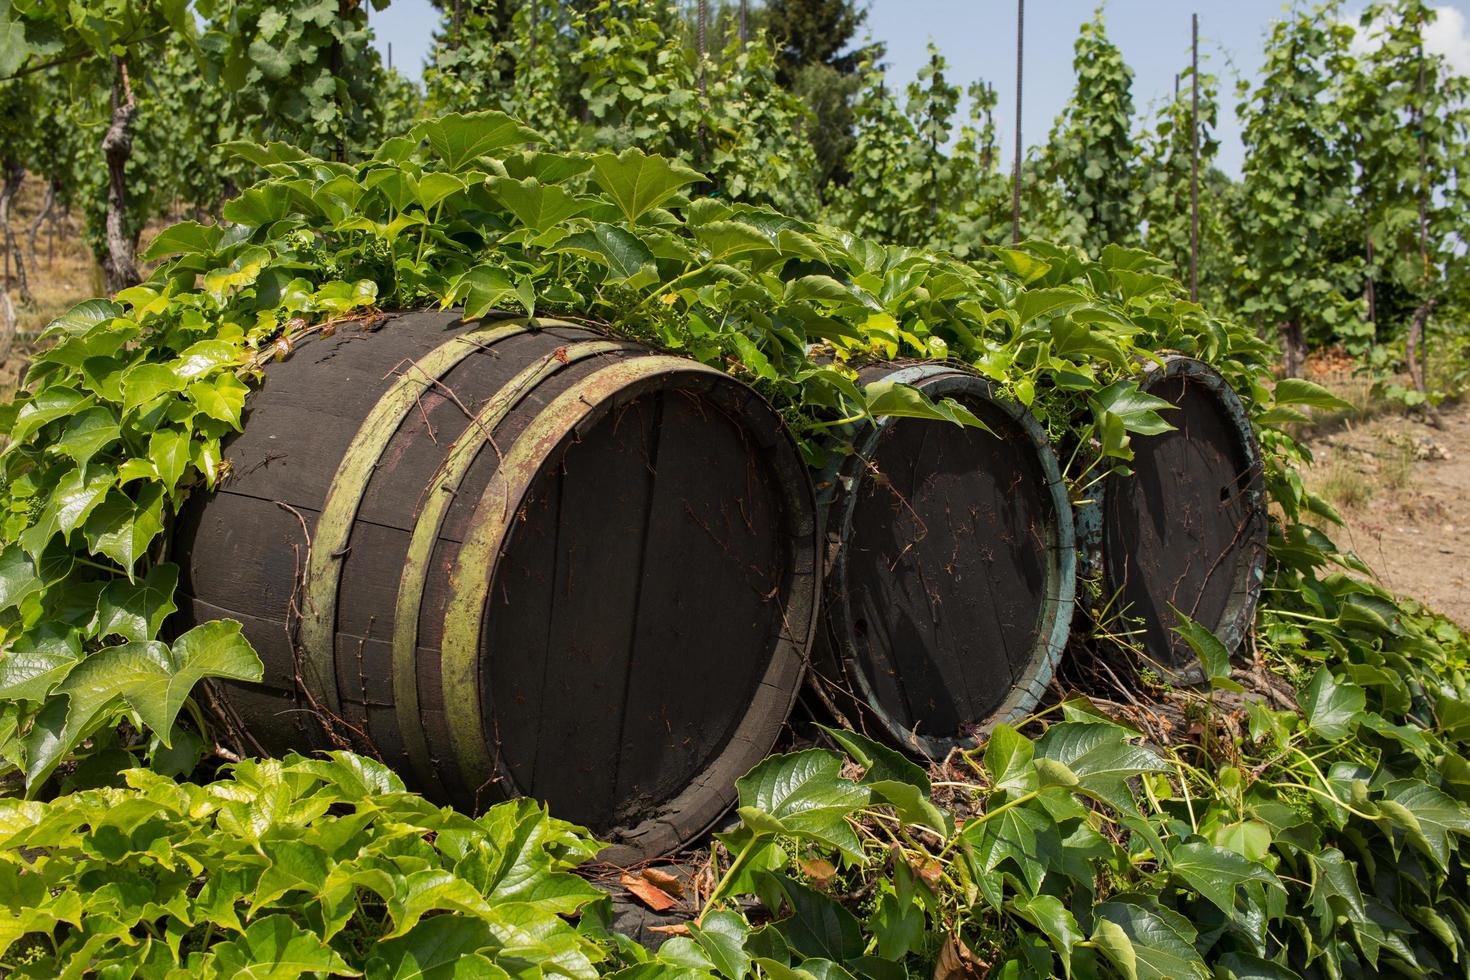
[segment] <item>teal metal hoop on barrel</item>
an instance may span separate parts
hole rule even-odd
[[[1076,555],[1071,503],[1043,427],[1021,406],[1000,396],[990,383],[953,364],[871,366],[859,374],[864,385],[883,380],[914,386],[934,400],[953,398],[981,419],[992,432],[942,421],[888,416],[844,430],[830,446],[835,460],[819,480],[827,530],[825,643],[810,676],[820,695],[841,719],[855,724],[874,721],[885,737],[920,755],[940,758],[956,747],[971,747],[996,724],[1016,720],[1035,708],[1067,643],[1074,603]]]

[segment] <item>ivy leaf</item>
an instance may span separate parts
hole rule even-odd
[[[232,375],[226,374],[208,381],[196,381],[188,385],[185,396],[198,407],[200,411],[210,418],[229,423],[234,429],[239,429],[248,388]]]
[[[142,487],[137,503],[119,490],[113,489],[88,517],[83,529],[90,549],[95,554],[105,555],[118,563],[132,580],[134,566],[156,536],[163,531],[162,514],[163,487],[153,482]]]
[[[170,365],[144,362],[127,369],[122,376],[123,408],[124,416],[140,410],[165,395],[185,389],[185,382]]]
[[[488,181],[491,194],[511,211],[521,224],[537,232],[541,232],[588,210],[594,202],[577,198],[559,186],[543,184],[534,177],[519,180],[495,177]]]
[[[1197,933],[1181,915],[1162,908],[1151,908],[1132,900],[1109,901],[1096,907],[1092,939],[1123,976],[1132,980],[1181,980],[1191,977],[1207,980],[1212,975],[1193,946]]]
[[[460,173],[481,156],[519,144],[546,142],[541,135],[502,112],[491,110],[469,113],[453,113],[421,124],[415,131],[416,136],[427,140],[432,151],[444,162],[451,173]]]
[[[179,637],[172,649],[160,641],[132,642],[105,648],[81,660],[59,685],[38,716],[26,741],[28,789],[34,790],[98,719],[118,700],[125,701],[167,747],[175,718],[196,682],[209,676],[241,681],[259,681],[264,667],[234,620],[215,620],[199,625]]]
[[[213,975],[251,980],[290,980],[308,974],[359,976],[338,953],[312,933],[296,925],[286,914],[272,914],[256,920],[238,937],[211,947]]]
[[[154,431],[149,440],[149,458],[153,463],[160,482],[169,494],[173,493],[179,481],[187,470],[191,457],[191,440],[189,431],[175,428],[162,428]]]
[[[463,319],[468,320],[478,319],[498,306],[506,298],[516,296],[516,292],[506,271],[496,266],[480,265],[465,272],[446,296],[443,305],[447,307],[456,302],[463,302]]]
[[[1229,651],[1215,634],[1171,605],[1170,607],[1178,618],[1180,624],[1172,629],[1185,640],[1199,659],[1213,687],[1239,687],[1230,680],[1231,671]]]
[[[1006,859],[1012,860],[1032,895],[1036,894],[1054,862],[1059,859],[1061,844],[1055,821],[1038,805],[1028,803],[1010,807],[966,823],[961,833],[961,838],[972,847],[978,877],[991,873]]]
[[[52,421],[62,418],[76,415],[93,401],[92,397],[69,387],[55,386],[46,388],[24,401],[19,408],[9,435],[12,442],[20,443]]]
[[[1084,938],[1071,911],[1054,895],[1037,895],[1032,897],[1019,897],[1009,902],[1008,909],[1041,931],[1052,945],[1062,962],[1065,975],[1070,978],[1073,946]]]
[[[1068,287],[1029,289],[1020,292],[1016,306],[1019,320],[1018,325],[1023,326],[1037,318],[1064,306],[1082,303],[1086,298],[1078,289]]]
[[[737,255],[761,251],[774,252],[775,248],[761,231],[753,226],[739,221],[722,220],[694,226],[692,230],[693,237],[708,249],[711,261],[724,261]]]
[[[629,147],[620,154],[604,153],[592,158],[594,179],[611,197],[629,223],[636,223],[643,215],[667,202],[685,186],[705,179],[704,175],[683,165],[658,156],[648,156],[638,147]]]
[[[1238,888],[1247,883],[1253,881],[1284,890],[1276,875],[1263,866],[1236,853],[1196,839],[1176,846],[1168,852],[1168,865],[1171,872],[1230,917],[1236,917],[1235,896]]]
[[[854,915],[836,901],[784,876],[763,872],[761,876],[772,882],[782,891],[794,911],[791,916],[776,923],[776,927],[791,949],[805,957],[819,957],[840,963],[861,956],[865,945],[860,923]]]
[[[1339,681],[1327,666],[1320,667],[1300,696],[1300,704],[1307,717],[1308,725],[1323,737],[1334,741],[1347,737],[1355,728],[1366,703],[1366,694],[1362,688],[1354,684]]]
[[[0,699],[23,700],[41,703],[82,657],[81,639],[77,631],[52,623],[28,632],[11,645],[0,661]]]
[[[1174,427],[1160,416],[1158,412],[1174,408],[1173,404],[1166,400],[1139,390],[1136,381],[1126,380],[1116,382],[1101,389],[1089,398],[1089,404],[1099,419],[1106,415],[1117,419],[1126,431],[1148,436],[1172,431]]]
[[[220,340],[202,340],[185,349],[171,365],[171,369],[180,378],[190,382],[217,369],[237,362],[240,358],[238,349],[232,345]]]
[[[689,924],[689,935],[700,947],[722,976],[731,980],[744,980],[750,969],[751,957],[745,948],[745,941],[749,933],[749,926],[739,914],[723,910],[715,910],[705,914],[699,922]]]
[[[1037,788],[1038,782],[1037,774],[1033,764],[1034,748],[1032,742],[1006,723],[995,725],[989,737],[984,756],[984,762],[993,782],[993,789],[1019,796]]]
[[[1419,779],[1397,780],[1386,787],[1384,799],[1379,801],[1380,809],[1407,832],[1409,838],[1443,870],[1447,868],[1451,849],[1450,834],[1470,835],[1470,820],[1464,805]]]
[[[262,842],[262,849],[270,863],[262,873],[251,901],[250,916],[262,907],[272,903],[290,891],[301,891],[313,898],[320,898],[325,890],[329,871],[328,855],[322,848],[311,843],[295,840]]]
[[[468,883],[446,870],[427,869],[410,874],[398,882],[398,890],[387,905],[394,927],[382,938],[391,939],[405,934],[416,925],[427,912],[436,910],[459,911],[481,916],[492,915],[495,909]]]
[[[876,381],[867,385],[865,391],[868,412],[874,416],[887,416],[936,420],[991,431],[985,423],[954,399],[944,399],[938,402],[931,401],[922,391],[909,385],[888,381]]]
[[[70,336],[79,336],[86,333],[99,324],[124,315],[124,308],[119,304],[108,300],[98,299],[90,299],[74,306],[61,316],[51,321],[41,335],[39,340],[48,340],[55,332]]]
[[[31,595],[41,590],[45,586],[37,575],[34,561],[18,543],[12,543],[0,551],[0,611],[17,606]]]
[[[71,419],[59,438],[51,445],[52,449],[76,462],[79,467],[85,467],[95,454],[120,439],[120,428],[115,412],[108,407],[95,406],[82,412]]]
[[[606,266],[609,271],[608,281],[614,283],[629,280],[654,264],[655,257],[641,239],[621,227],[605,223],[597,223],[591,230],[567,236],[555,248],[547,250],[553,252],[567,252],[584,255]]]
[[[509,980],[509,975],[478,953],[494,943],[487,923],[471,917],[445,915],[422,920],[403,936],[377,943],[366,969],[367,975],[392,980],[496,980],[503,977]]]
[[[223,227],[213,224],[207,225],[194,221],[184,221],[172,225],[159,232],[139,257],[146,261],[152,261],[173,255],[185,254],[192,255],[201,254],[208,255],[214,252],[223,234]]]
[[[819,726],[842,747],[844,751],[866,770],[858,785],[870,787],[874,794],[893,807],[900,817],[907,822],[927,827],[946,837],[953,831],[952,816],[938,809],[930,800],[931,786],[926,772],[898,752],[856,733]]]
[[[838,848],[857,860],[861,859],[862,849],[855,833],[845,820],[846,816],[870,802],[870,790],[840,776],[843,759],[835,753],[818,748],[793,753],[773,755],[765,760],[736,782],[742,818],[757,831],[767,830],[813,840]]]
[[[1296,405],[1318,408],[1329,411],[1345,411],[1353,408],[1350,404],[1314,382],[1296,378],[1287,378],[1278,382],[1273,393],[1275,406]]]
[[[143,579],[135,583],[119,580],[110,581],[99,596],[96,612],[88,630],[90,636],[103,639],[116,635],[128,641],[141,642],[154,639],[167,616],[176,610],[173,598],[179,578],[179,568],[171,563],[162,563],[150,569]]]
[[[1036,748],[1038,757],[1062,766],[1075,777],[1079,788],[1126,813],[1135,810],[1134,798],[1126,783],[1127,778],[1150,772],[1171,772],[1171,768],[1154,753],[1127,740],[1125,731],[1113,725],[1067,721],[1051,726],[1038,742]]]
[[[50,497],[37,522],[20,536],[21,545],[33,556],[39,556],[56,535],[66,538],[97,508],[116,481],[117,475],[110,467],[95,467],[89,477],[84,475],[82,468],[76,467],[67,471],[52,489]]]

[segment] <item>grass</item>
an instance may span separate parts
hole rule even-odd
[[[1317,491],[1338,510],[1356,510],[1365,506],[1373,497],[1376,487],[1366,474],[1348,460],[1338,455],[1325,465],[1315,481]]]

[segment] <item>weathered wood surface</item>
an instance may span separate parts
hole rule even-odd
[[[845,460],[827,488],[835,496],[828,515],[827,646],[815,681],[840,714],[872,719],[887,736],[916,751],[935,756],[1033,708],[1049,680],[1066,639],[1073,603],[1075,553],[1070,510],[1055,460],[1039,426],[1021,408],[995,399],[985,381],[946,365],[888,366],[866,369],[864,384],[892,376],[920,388],[932,398],[954,398],[979,417],[992,431],[927,420],[890,418],[849,435],[858,452]]]
[[[1133,436],[1132,475],[1111,475],[1100,484],[1100,549],[1106,629],[1128,637],[1150,664],[1177,682],[1193,683],[1204,679],[1200,663],[1187,643],[1175,631],[1181,612],[1212,631],[1233,651],[1249,631],[1263,578],[1268,527],[1261,457],[1242,405],[1221,376],[1202,362],[1176,356],[1140,378],[1140,388],[1177,406],[1161,414],[1175,429],[1157,436]]]
[[[190,502],[177,528],[175,552],[184,570],[178,628],[223,615],[241,620],[266,665],[263,684],[228,687],[224,699],[265,750],[346,747],[377,754],[433,799],[475,809],[519,793],[547,800],[560,817],[589,825],[634,855],[669,850],[703,831],[734,800],[733,781],[769,751],[792,706],[815,625],[818,582],[816,524],[809,480],[780,418],[751,390],[720,373],[567,324],[508,322],[461,325],[451,311],[393,315],[370,332],[351,326],[308,342],[266,371],[265,385],[249,399],[245,431],[225,449],[231,475],[217,494]]]

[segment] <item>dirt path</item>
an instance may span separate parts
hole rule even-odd
[[[1384,588],[1424,602],[1464,626],[1470,627],[1470,470],[1470,404],[1450,405],[1442,414],[1442,428],[1434,428],[1418,418],[1392,412],[1315,435],[1308,440],[1317,459],[1306,475],[1308,485],[1331,501],[1345,517],[1347,528],[1323,528],[1340,546],[1353,550],[1373,569]]]

